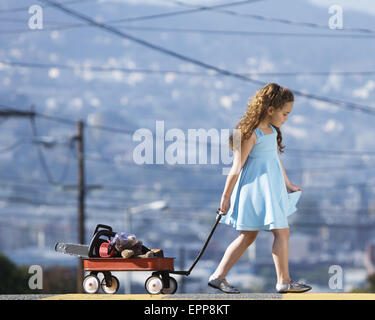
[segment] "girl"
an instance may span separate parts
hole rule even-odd
[[[239,142],[234,144],[232,133],[229,142],[230,147],[234,153],[234,159],[232,167],[227,178],[221,200],[220,211],[227,214],[221,218],[220,223],[230,224],[237,230],[241,231],[238,237],[228,246],[222,259],[215,272],[210,276],[208,285],[227,293],[239,293],[239,290],[230,285],[225,278],[229,271],[256,238],[259,230],[272,231],[274,238],[272,254],[276,270],[277,280],[276,289],[277,293],[309,291],[312,287],[291,280],[288,268],[289,227],[287,217],[297,210],[296,205],[303,190],[289,181],[278,154],[283,153],[282,136],[280,128],[288,118],[293,108],[294,96],[290,90],[272,82],[256,92],[248,104],[248,109],[236,127],[239,137]]]

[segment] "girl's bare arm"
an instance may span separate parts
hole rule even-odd
[[[285,182],[286,186],[288,187],[291,183],[287,175],[283,164],[280,158],[279,156],[279,158],[282,169]]]
[[[231,168],[227,177],[222,197],[229,198],[232,193],[234,187],[236,183],[242,168],[247,158],[253,147],[256,143],[257,139],[254,132],[251,137],[247,140],[243,141],[241,144],[241,151],[235,150],[234,153],[234,158],[232,168]]]

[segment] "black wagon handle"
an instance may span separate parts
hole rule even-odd
[[[216,222],[215,223],[204,245],[197,257],[188,271],[184,271],[182,272],[186,275],[189,275],[194,267],[197,263],[203,254],[214,232],[217,226],[220,221],[222,216],[226,214],[227,213],[222,212],[219,207],[216,212],[217,214]]]

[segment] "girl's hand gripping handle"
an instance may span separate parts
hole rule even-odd
[[[220,213],[221,211],[222,215],[225,215],[226,214],[230,207],[230,199],[229,197],[225,197],[223,196],[221,200],[220,208],[219,207],[218,211],[220,210]]]
[[[219,207],[216,212],[219,216],[223,216],[227,214],[223,212],[222,212]]]

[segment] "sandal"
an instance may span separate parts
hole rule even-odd
[[[229,284],[226,279],[216,278],[217,279],[213,279],[209,280],[208,285],[216,289],[218,289],[226,293],[240,293],[240,291],[236,288],[230,285]]]

